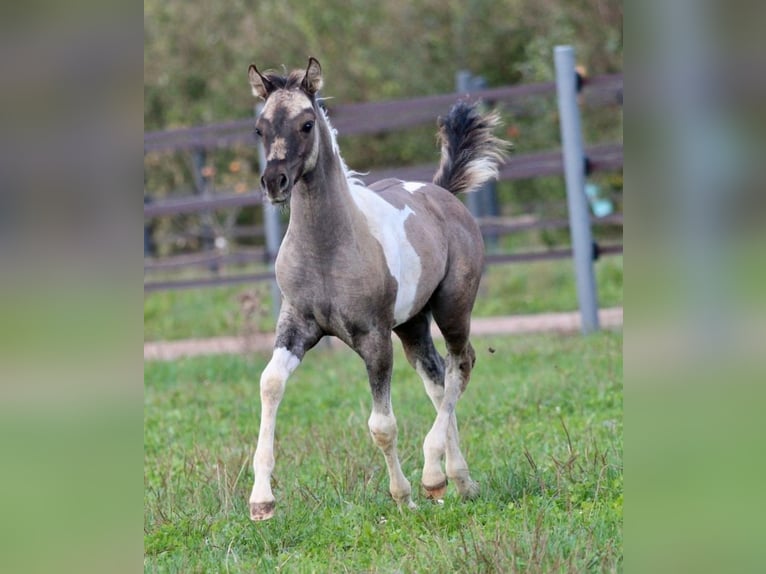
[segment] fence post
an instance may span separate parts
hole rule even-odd
[[[154,219],[146,220],[145,218],[144,225],[144,258],[150,257],[154,257],[157,255],[156,251],[156,247],[153,235],[154,233]],[[151,196],[144,195],[144,206],[150,204],[153,200]]]
[[[569,218],[578,299],[581,315],[583,335],[599,330],[597,297],[593,263],[593,245],[587,199],[585,193],[585,159],[577,97],[577,88],[574,49],[570,46],[556,46],[554,54],[556,74],[556,83]]]
[[[210,186],[210,178],[205,172],[205,166],[207,159],[206,149],[200,147],[193,149],[192,154],[193,173],[195,184],[195,189],[196,193],[206,199],[211,199]],[[204,251],[209,252],[215,248],[214,227],[212,223],[213,219],[213,214],[209,211],[205,211],[200,214],[201,228],[201,243]],[[208,269],[213,273],[219,273],[219,264],[214,260],[209,263]]]
[[[281,223],[278,209],[265,199],[262,204],[267,256],[270,270],[274,271],[276,258],[281,242]],[[270,281],[270,286],[273,312],[275,320],[278,318],[281,306],[281,293],[275,279]],[[262,176],[266,166],[266,160],[265,151],[262,142],[259,140],[257,144],[259,169]],[[255,105],[254,112],[257,119],[263,108],[263,102]]]

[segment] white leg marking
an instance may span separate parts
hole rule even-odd
[[[275,500],[271,488],[271,475],[275,464],[274,453],[274,437],[277,411],[283,395],[286,381],[289,376],[299,364],[299,359],[285,348],[276,348],[273,353],[272,357],[262,374],[260,382],[260,390],[262,407],[259,436],[256,450],[253,461],[254,475],[254,483],[249,500],[251,505],[256,504],[263,505],[273,504]],[[251,506],[251,518],[253,511]]]
[[[423,447],[424,457],[423,484],[430,487],[438,486],[444,482],[445,476],[441,469],[441,459],[444,455],[446,459],[446,476],[455,483],[460,494],[465,497],[474,497],[478,491],[478,486],[470,477],[468,466],[459,446],[459,436],[455,411],[455,407],[460,391],[459,370],[455,368],[458,379],[453,385],[448,385],[447,379],[453,377],[449,369],[445,378],[445,386],[450,387],[450,398],[454,395],[454,399],[450,399],[452,406],[444,405],[445,389],[431,380],[421,364],[417,361],[416,370],[423,380],[426,391],[437,412],[437,417],[432,428],[426,437]]]
[[[402,472],[397,453],[397,427],[395,417],[392,410],[387,414],[379,412],[374,408],[368,422],[368,424],[373,440],[383,453],[386,461],[389,475],[390,489],[391,494],[398,504],[406,505],[410,508],[417,507],[411,499],[411,485]]]
[[[455,411],[450,414],[448,425],[447,437],[445,450],[447,475],[450,479],[456,479],[459,475],[468,473],[468,468],[459,446],[459,436]],[[444,388],[433,382],[419,361],[415,369],[422,378],[427,393],[438,413],[441,404],[444,396]]]
[[[431,379],[428,373],[423,367],[421,362],[417,360],[415,370],[423,381],[425,389],[435,408],[438,411],[444,395],[444,388]]]
[[[441,459],[445,453],[447,442],[447,430],[442,431],[439,427],[444,426],[440,418],[441,408],[444,397],[444,388],[432,381],[420,362],[416,362],[416,370],[422,379],[427,393],[437,412],[437,418],[423,443],[424,461],[424,466],[422,480],[423,484],[429,487],[436,487],[444,483],[446,478],[441,466]]]

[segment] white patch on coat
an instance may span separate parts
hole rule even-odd
[[[279,160],[284,160],[286,156],[287,150],[286,142],[284,138],[280,137],[276,137],[272,143],[270,147],[269,154],[266,161]]]
[[[425,186],[427,184],[420,182],[403,182],[403,188],[410,193],[413,193],[418,190]]]
[[[394,307],[394,315],[395,325],[399,325],[409,319],[414,306],[417,289],[422,270],[420,258],[408,238],[405,229],[405,221],[414,211],[408,206],[398,209],[386,201],[378,194],[361,184],[358,180],[349,179],[349,188],[355,203],[365,216],[371,233],[382,247],[390,273],[397,282],[397,292]]]

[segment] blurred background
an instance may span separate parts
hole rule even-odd
[[[552,46],[571,43],[590,77],[623,72],[622,2],[542,1],[493,2],[336,3],[286,3],[145,2],[143,7],[125,2],[45,2],[5,6],[0,26],[0,216],[2,277],[0,299],[0,446],[6,460],[2,483],[2,571],[132,571],[140,568],[142,507],[142,339],[210,335],[210,329],[163,323],[161,316],[184,317],[170,294],[199,294],[199,301],[216,298],[217,288],[149,293],[137,283],[165,279],[147,270],[147,220],[139,215],[138,189],[155,202],[197,194],[188,152],[145,152],[146,133],[252,118],[253,100],[245,79],[246,65],[299,67],[313,54],[323,63],[329,107],[454,92],[459,69],[484,78],[488,88],[552,81]],[[626,236],[629,264],[625,287],[626,571],[760,571],[762,564],[764,350],[766,286],[764,203],[764,3],[750,0],[649,0],[631,4],[625,18],[629,48],[625,60],[630,88],[626,106]],[[350,166],[360,170],[436,157],[432,126],[428,135],[377,135],[362,143],[341,135],[341,146]],[[210,193],[254,191],[258,164],[250,144],[235,149],[208,150],[206,177],[213,178]],[[558,146],[555,103],[537,100],[529,116],[503,110],[517,156]],[[200,217],[153,222],[148,259],[195,254],[201,250]],[[561,200],[564,186],[559,177],[498,184],[503,217],[536,212],[525,204]],[[621,108],[603,110],[603,123],[582,107],[586,145],[621,137]],[[500,239],[502,249],[541,249],[567,239],[565,231],[548,241],[541,230]],[[542,292],[533,281],[549,263],[535,262],[527,274],[516,264],[505,275],[526,277],[515,294]],[[619,213],[623,181],[617,171],[598,184]],[[239,309],[215,328],[220,332],[241,329]],[[257,225],[258,209],[239,210],[237,225]],[[517,296],[502,299],[526,302],[526,311],[554,305]],[[215,275],[206,265],[183,273]],[[229,309],[237,291],[218,297]],[[571,276],[570,263],[563,273],[551,270],[548,277]],[[621,262],[612,284],[622,286]],[[600,258],[597,269],[619,256]],[[201,323],[187,313],[187,326]],[[237,237],[236,250],[249,245]]]

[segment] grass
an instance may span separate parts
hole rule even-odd
[[[254,285],[208,288],[150,293],[144,297],[144,331],[146,340],[176,339],[238,335],[252,328],[269,331],[274,328],[268,284],[262,282]],[[497,265],[489,267],[483,278],[474,311],[476,317],[577,310],[577,300],[573,268],[571,260],[554,260],[531,263],[508,265]],[[623,256],[602,257],[595,265],[599,303],[601,307],[620,306],[622,302]],[[249,318],[242,309],[241,298],[243,294],[251,295],[260,305]]]
[[[268,356],[215,356],[145,364],[145,572],[483,572],[620,571],[622,567],[622,334],[604,332],[589,337],[544,335],[474,339],[478,359],[473,379],[458,407],[462,448],[482,492],[475,502],[461,502],[451,486],[443,505],[432,504],[416,492],[417,512],[399,511],[388,494],[388,481],[383,458],[366,431],[370,400],[364,366],[352,351],[324,348],[312,351],[291,378],[278,417],[274,486],[278,512],[271,522],[253,524],[248,517],[247,500],[252,483],[251,461],[259,417],[258,378]],[[421,443],[435,416],[420,382],[397,347],[392,395],[399,425],[399,443],[403,469],[416,491],[422,464]]]

